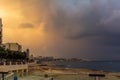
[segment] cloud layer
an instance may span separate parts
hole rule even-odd
[[[27,0],[23,1],[19,0],[15,1],[13,0],[20,10],[20,13],[23,19],[19,24],[18,26],[21,26],[21,28],[31,28],[35,31],[32,31],[34,35],[33,35],[37,40],[35,45],[33,40],[32,42],[31,40],[30,48],[32,49],[33,47],[37,49],[32,50],[33,53],[38,53],[38,55],[45,55],[61,57],[77,57],[93,59],[119,59],[120,55],[120,37],[119,39],[120,33],[120,26],[119,28],[120,22],[120,4],[119,6],[120,1],[118,0],[67,0],[33,0]],[[44,36],[41,41],[41,33],[43,37]],[[30,37],[31,36],[27,37],[30,38]]]

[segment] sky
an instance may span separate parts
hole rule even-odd
[[[3,22],[3,43],[10,42],[17,42],[23,46],[23,51],[27,48],[29,48],[31,53],[35,56],[51,56],[58,57],[73,58],[73,57],[77,58],[90,59],[95,60],[93,59],[102,60],[120,60],[120,7],[120,0],[23,0],[0,0],[0,17],[2,18]]]

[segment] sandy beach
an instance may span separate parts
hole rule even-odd
[[[82,69],[66,68],[54,68],[50,67],[46,66],[48,67],[44,66],[35,65],[30,67],[29,76],[23,78],[25,79],[23,80],[50,80],[54,79],[52,80],[95,80],[95,77],[92,77],[88,75],[91,74],[103,74],[106,76],[104,77],[97,77],[96,80],[120,80],[120,73],[116,73],[104,71],[100,71],[87,69]],[[22,80],[23,79],[19,79]],[[45,76],[46,75],[48,76]]]

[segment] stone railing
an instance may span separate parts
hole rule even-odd
[[[28,64],[27,63],[19,62],[20,63],[17,62],[13,64],[14,63],[9,62],[9,64],[5,62],[4,61],[3,65],[0,65],[0,72],[3,72],[1,71],[6,72],[10,71],[23,70],[28,70]]]

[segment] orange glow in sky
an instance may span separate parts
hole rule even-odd
[[[8,12],[7,12],[4,10],[0,9],[0,17],[4,17],[9,15]]]
[[[10,42],[16,42],[22,45],[24,49],[29,48],[31,53],[32,54],[42,56],[48,56],[67,57],[79,57],[95,59],[97,58],[102,59],[116,59],[117,56],[119,60],[120,58],[120,38],[119,40],[120,32],[120,4],[119,6],[120,0],[0,0],[0,17],[2,18],[3,26],[3,43]],[[112,56],[107,56],[110,55]]]
[[[34,53],[34,49],[33,47],[39,46],[38,41],[41,45],[40,44],[41,48],[43,46],[45,42],[44,43],[45,36],[44,27],[44,23],[42,23],[37,25],[33,22],[35,22],[34,17],[34,15],[33,17],[31,16],[31,19],[27,18],[27,16],[25,16],[23,12],[24,8],[21,7],[20,2],[19,0],[13,1],[15,0],[8,1],[10,0],[4,0],[0,1],[0,18],[2,18],[3,26],[3,43],[10,42],[15,42],[15,43],[17,42],[23,46],[23,50],[27,49],[25,48],[30,48],[31,52],[31,54],[37,54],[35,53]],[[32,28],[29,28],[29,25],[28,26],[27,28],[27,24],[29,24],[29,23],[34,25],[30,27]],[[22,26],[21,25],[21,24],[26,24]],[[35,14],[31,13],[31,15],[33,15]]]

